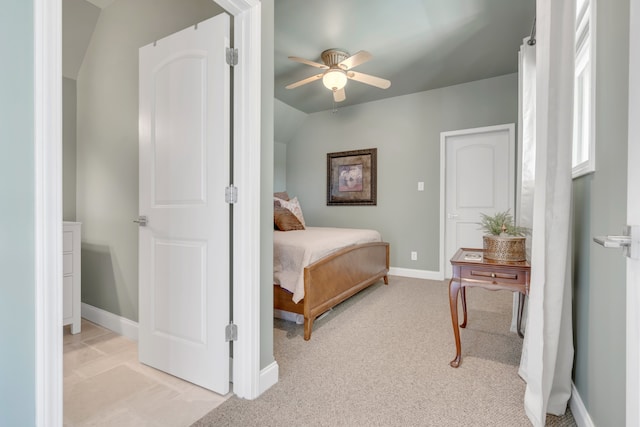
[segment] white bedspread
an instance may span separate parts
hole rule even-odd
[[[308,227],[304,230],[290,231],[274,231],[274,283],[293,293],[293,301],[297,303],[304,298],[304,268],[316,261],[344,247],[364,243],[381,241],[381,234],[376,230],[317,227]]]

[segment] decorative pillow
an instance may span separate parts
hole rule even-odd
[[[303,227],[306,227],[302,211],[297,197],[295,197],[288,201],[281,199],[277,200],[281,207],[288,209],[290,211],[296,216]]]
[[[281,206],[274,206],[274,223],[277,228],[281,231],[303,230],[306,228],[291,211]]]
[[[288,194],[285,190],[285,192],[276,192],[274,193],[274,197],[280,199],[287,201],[291,200],[290,199]]]

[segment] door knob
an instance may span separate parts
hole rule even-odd
[[[138,223],[139,226],[146,226],[148,222],[148,220],[147,216],[139,216],[138,219],[133,221],[134,223]]]
[[[457,214],[448,213],[447,216],[448,219],[456,219],[460,216]]]

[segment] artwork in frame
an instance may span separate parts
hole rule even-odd
[[[327,205],[377,205],[377,148],[367,149],[332,153],[327,153]]]

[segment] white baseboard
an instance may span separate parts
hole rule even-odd
[[[81,313],[82,317],[92,322],[119,334],[134,341],[138,341],[138,323],[88,304],[82,302],[81,307]]]
[[[278,382],[279,372],[279,367],[276,361],[275,361],[260,371],[259,382],[259,396]]]
[[[444,280],[444,274],[438,271],[434,271],[411,269],[392,267],[390,267],[389,272],[390,275],[394,275],[406,277],[423,279],[430,280]]]
[[[578,427],[596,427],[592,420],[577,390],[574,383],[572,381],[572,394],[569,403],[570,408],[572,412],[574,418]]]

